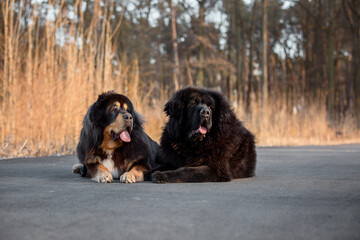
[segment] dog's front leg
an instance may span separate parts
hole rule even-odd
[[[153,182],[158,183],[170,183],[193,182],[220,182],[229,181],[232,179],[228,176],[219,176],[216,170],[213,169],[208,166],[200,166],[196,167],[184,167],[171,171],[165,171],[163,172],[157,171],[152,174],[152,178]]]
[[[92,179],[93,180],[100,183],[108,183],[113,181],[113,179],[112,175],[108,169],[104,166],[101,163],[101,158],[97,156],[93,157],[94,156],[90,157],[85,161],[85,165]]]

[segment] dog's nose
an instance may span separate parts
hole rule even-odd
[[[203,107],[200,111],[200,113],[203,117],[208,118],[210,115],[210,110],[209,109],[204,107],[204,109]]]
[[[123,115],[123,119],[128,120],[132,120],[132,115],[128,113]]]

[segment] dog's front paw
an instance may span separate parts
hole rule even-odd
[[[135,173],[130,172],[126,172],[120,176],[120,182],[125,183],[134,183],[136,182],[136,178],[134,174]]]
[[[109,183],[113,181],[113,179],[112,174],[108,171],[100,171],[102,172],[98,172],[93,179],[95,181],[101,183]]]
[[[167,174],[159,171],[157,171],[153,173],[152,176],[152,181],[155,183],[167,183],[168,181],[168,179]]]

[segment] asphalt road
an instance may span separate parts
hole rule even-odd
[[[0,239],[12,240],[31,239],[37,240],[48,239],[179,239],[238,239],[360,239],[360,145],[343,145],[339,146],[258,148],[257,177],[249,179],[237,180],[227,183],[154,184],[149,182],[130,184],[113,183],[109,184],[101,184],[72,174],[71,167],[78,160],[73,156],[49,157],[20,159],[0,160]]]

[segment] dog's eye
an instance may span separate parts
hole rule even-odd
[[[119,110],[119,106],[116,105],[112,107],[111,111],[115,111]]]
[[[195,104],[200,104],[200,99],[198,98],[195,99]]]

